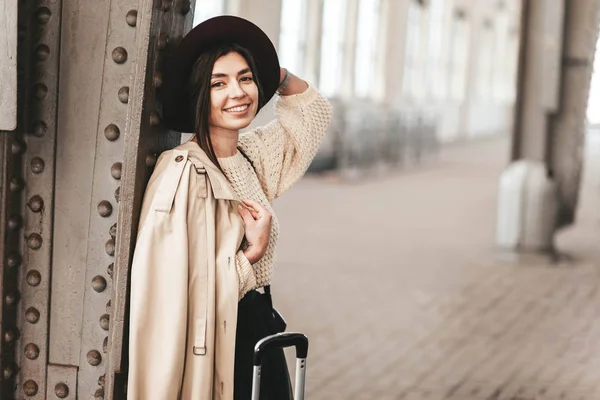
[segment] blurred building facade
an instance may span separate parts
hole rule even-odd
[[[335,103],[334,132],[328,138],[316,163],[324,167],[351,165],[364,168],[382,161],[394,165],[413,161],[435,149],[437,144],[507,133],[512,127],[515,103],[521,5],[519,0],[253,0],[205,0],[196,2],[194,25],[214,15],[226,13],[248,18],[264,28],[278,48],[281,64],[316,86]],[[256,123],[263,123],[272,117],[267,111]]]

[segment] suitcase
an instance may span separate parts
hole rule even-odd
[[[308,339],[304,334],[298,333],[285,333],[285,332],[268,336],[260,340],[256,345],[254,350],[252,394],[251,400],[259,400],[260,390],[261,370],[262,360],[266,351],[275,348],[284,348],[292,346],[296,347],[296,370],[294,390],[294,400],[304,400],[306,368],[306,361],[308,349]]]

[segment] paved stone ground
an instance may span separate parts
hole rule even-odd
[[[434,164],[410,171],[392,173],[350,185],[333,176],[308,176],[275,204],[283,229],[278,250],[279,263],[273,287],[277,306],[288,319],[289,330],[305,332],[311,340],[308,365],[307,400],[343,399],[466,400],[543,400],[600,399],[600,241],[598,208],[600,173],[598,157],[589,157],[577,226],[559,234],[558,249],[570,255],[566,260],[554,265],[539,257],[515,262],[499,261],[493,247],[498,177],[507,163],[508,140],[497,139],[444,149]],[[594,139],[587,151],[598,156],[600,141]]]

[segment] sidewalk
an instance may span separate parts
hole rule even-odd
[[[436,164],[416,171],[402,172],[359,184],[346,184],[333,177],[308,177],[274,204],[283,229],[278,248],[278,265],[273,286],[276,305],[288,319],[290,331],[304,331],[311,340],[308,365],[307,400],[364,399],[462,399],[503,400],[600,399],[600,297],[598,209],[600,165],[590,157],[586,177],[577,226],[560,234],[557,247],[574,257],[574,261],[550,266],[534,260],[521,266],[495,261],[493,249],[498,178],[508,161],[508,140],[495,140],[444,149]],[[591,151],[600,154],[595,143]]]

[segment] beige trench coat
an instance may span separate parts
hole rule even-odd
[[[243,222],[237,211],[238,199],[227,179],[208,158],[196,143],[190,142],[161,154],[147,188],[143,204],[136,247],[132,264],[128,396],[128,400],[232,400],[233,394],[234,363],[239,281],[235,266],[235,257],[244,236]]]

